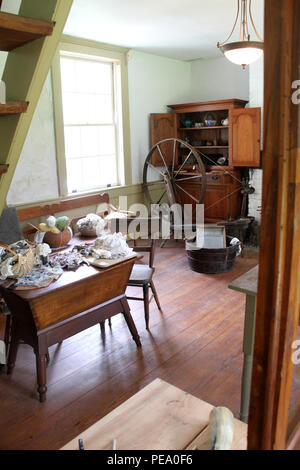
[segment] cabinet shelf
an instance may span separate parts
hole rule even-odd
[[[54,27],[54,23],[47,21],[29,18],[3,12],[0,12],[0,51],[10,51],[27,43],[39,38],[51,35]]]
[[[201,127],[194,127],[182,128],[182,127],[177,130],[183,131],[192,130],[200,130],[223,129],[227,129],[230,127],[228,126],[203,126]]]
[[[229,148],[228,144],[227,146],[210,146],[206,145],[208,146],[193,146],[193,148],[200,149],[227,149]]]
[[[197,149],[229,149],[229,148],[228,144],[227,146],[211,146],[205,145],[207,146],[191,146],[192,148]],[[189,149],[187,148],[183,149],[183,148],[180,150],[184,150],[188,151]]]
[[[0,104],[0,116],[2,116],[14,114],[18,114],[23,113],[27,111],[28,103],[29,102],[22,102],[14,101],[12,102],[8,102],[5,104]]]

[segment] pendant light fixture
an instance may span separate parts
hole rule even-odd
[[[251,11],[251,0],[249,0],[249,9],[248,6],[248,0],[237,0],[237,13],[232,31],[227,39],[222,43],[218,43],[217,46],[224,54],[227,59],[235,64],[242,65],[243,69],[249,64],[254,62],[260,58],[263,54],[263,49],[264,45],[263,40],[257,31],[256,27],[255,27]],[[238,23],[239,15],[240,17],[240,28],[239,41],[229,42],[235,31]],[[251,40],[250,33],[250,29],[251,25],[256,36],[257,40]]]

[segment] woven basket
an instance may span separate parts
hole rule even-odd
[[[4,247],[5,249],[11,253],[17,258],[17,262],[13,265],[11,265],[11,269],[13,273],[14,274],[8,277],[12,278],[18,278],[27,275],[32,269],[34,265],[35,261],[35,246],[33,245],[29,245],[29,248],[27,252],[23,255],[17,254],[6,245],[0,243],[0,246]]]

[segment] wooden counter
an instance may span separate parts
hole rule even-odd
[[[152,382],[118,407],[65,445],[61,450],[78,450],[78,439],[82,439],[85,450],[107,450],[112,449],[113,439],[117,440],[117,450],[192,450],[196,446],[200,449],[208,449],[208,433],[206,429],[209,422],[209,415],[213,406],[158,378]],[[247,425],[235,419],[234,440],[232,450],[245,450],[247,446]]]

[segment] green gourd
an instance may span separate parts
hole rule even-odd
[[[61,216],[56,219],[56,226],[60,231],[61,233],[68,225],[70,221],[69,217],[65,216]]]

